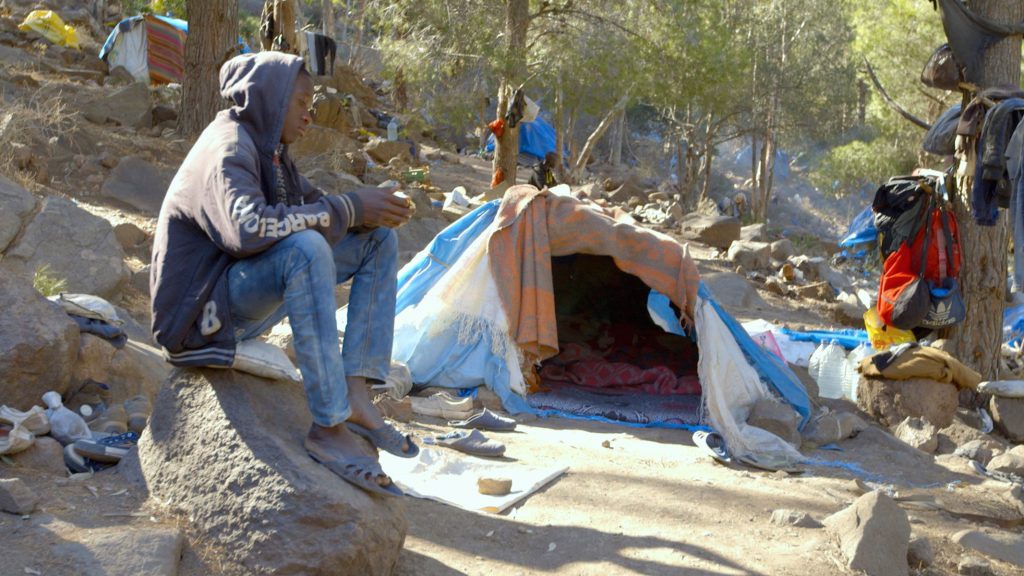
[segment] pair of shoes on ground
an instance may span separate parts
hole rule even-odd
[[[377,459],[370,457],[359,457],[347,459],[329,459],[318,454],[306,444],[307,453],[315,460],[344,480],[358,487],[373,493],[389,496],[403,496],[404,492],[396,486],[393,480],[386,486],[381,486],[376,480],[376,476],[384,474]],[[346,424],[349,430],[361,436],[380,449],[403,458],[413,458],[419,455],[420,449],[411,434],[404,434],[388,423],[374,429],[372,429],[350,422]]]
[[[456,430],[440,436],[423,438],[425,443],[434,445],[443,446],[475,456],[492,457],[499,457],[504,455],[506,448],[504,444],[488,439],[479,429],[473,429],[468,432],[464,430]]]
[[[135,432],[127,432],[122,434],[103,436],[97,435],[92,438],[77,440],[64,448],[64,458],[66,466],[73,472],[77,473],[101,470],[117,464],[129,451],[137,445],[139,437]]]
[[[148,398],[144,395],[139,395],[130,399],[123,404],[115,404],[97,413],[86,420],[91,431],[104,434],[123,434],[130,431],[140,435],[147,425],[152,408]]]
[[[455,398],[446,392],[440,392],[427,397],[411,397],[412,411],[418,414],[447,419],[466,419],[472,415],[473,401],[470,397]]]

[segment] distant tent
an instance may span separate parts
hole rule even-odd
[[[774,167],[774,177],[779,180],[786,180],[789,176],[789,158],[788,154],[781,150],[776,150],[776,155]],[[734,162],[741,166],[749,166],[751,162],[751,157],[752,149],[750,145],[746,145],[734,156]]]
[[[878,232],[874,224],[874,214],[870,206],[868,206],[853,219],[846,234],[839,243],[840,247],[847,248],[862,244],[876,241],[878,236]]]
[[[539,114],[534,121],[520,124],[519,143],[520,160],[525,163],[535,163],[544,158],[547,153],[556,151],[556,134],[554,128]],[[495,146],[493,133],[488,138],[486,148],[487,152],[493,152]]]
[[[668,236],[637,226],[571,197],[561,197],[527,186],[513,186],[500,202],[489,202],[449,226],[399,272],[393,359],[406,363],[416,384],[462,389],[486,385],[512,413],[559,414],[579,418],[678,428],[709,425],[724,436],[734,455],[754,454],[791,463],[803,457],[780,437],[745,422],[758,400],[787,402],[807,423],[812,407],[802,383],[781,360],[758,346],[700,283],[697,270],[685,247]],[[338,310],[339,329],[343,331],[348,309]],[[607,356],[592,354],[607,349]]]
[[[137,81],[155,84],[180,83],[184,80],[185,42],[189,24],[184,20],[148,14],[125,18],[115,27],[106,40],[98,56],[107,62],[111,70],[119,66],[124,67]]]

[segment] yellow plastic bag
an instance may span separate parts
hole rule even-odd
[[[908,342],[915,342],[916,338],[911,331],[899,329],[891,326],[886,326],[879,316],[875,307],[872,307],[864,313],[863,318],[865,326],[868,336],[873,348],[878,351],[884,350],[891,346]]]
[[[50,10],[35,10],[28,14],[24,22],[19,25],[19,29],[23,31],[35,31],[52,43],[72,48],[79,49],[79,42],[76,29],[70,25],[66,25],[56,13]]]

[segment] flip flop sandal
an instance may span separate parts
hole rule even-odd
[[[376,447],[396,456],[404,458],[415,458],[420,452],[419,446],[413,442],[412,434],[403,434],[390,424],[386,424],[376,429],[371,430],[363,426],[350,422],[346,425],[353,432],[373,443]],[[408,451],[402,451],[403,443],[408,443]]]
[[[43,408],[37,406],[33,406],[27,411],[20,411],[5,405],[0,407],[0,423],[9,423],[13,425],[21,424],[27,430],[35,436],[40,436],[49,433],[50,429],[50,422]]]
[[[734,462],[725,445],[724,439],[717,432],[701,431],[694,432],[692,438],[695,445],[716,460],[725,463],[730,463]]]
[[[499,457],[503,455],[506,449],[505,445],[489,439],[478,430],[474,429],[470,432],[457,430],[441,436],[424,438],[424,442],[447,447],[472,455],[487,457]]]
[[[513,431],[516,427],[517,422],[513,419],[501,416],[493,412],[486,408],[464,420],[448,422],[450,426],[458,428],[473,428],[492,431]]]
[[[404,496],[404,492],[396,486],[393,480],[386,486],[382,486],[374,479],[379,475],[384,474],[377,460],[369,457],[358,457],[346,460],[323,460],[311,451],[306,449],[312,459],[322,465],[345,481],[366,491],[392,497],[399,497]]]

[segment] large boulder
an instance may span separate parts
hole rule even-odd
[[[102,124],[108,121],[112,121],[123,126],[140,127],[151,125],[151,116],[152,100],[148,84],[142,83],[133,83],[125,87],[110,93],[105,93],[83,104],[81,110],[84,117],[93,122]]]
[[[732,243],[728,249],[727,258],[745,269],[750,271],[769,268],[770,260],[770,245],[764,242],[740,240]]]
[[[680,226],[680,234],[684,239],[695,241],[724,250],[728,249],[732,242],[739,240],[741,232],[741,223],[738,219],[725,216],[712,216],[695,213],[691,213],[684,217]]]
[[[937,428],[945,428],[952,423],[958,404],[959,393],[954,385],[924,379],[892,380],[861,378],[859,383],[857,405],[887,427],[895,427],[908,417],[921,418],[931,423]]]
[[[607,198],[615,203],[626,204],[633,198],[643,201],[647,201],[647,195],[640,177],[632,173],[616,188],[608,192]]]
[[[354,120],[346,98],[340,94],[323,91],[318,93],[314,96],[313,107],[315,113],[314,120],[315,124],[327,127],[347,135],[354,127]]]
[[[149,398],[155,397],[161,383],[170,373],[171,368],[159,351],[149,345],[129,340],[123,348],[116,348],[113,344],[101,337],[91,334],[81,334],[78,357],[72,376],[72,388],[83,385],[90,380],[106,383],[109,387],[107,401],[115,403],[121,403],[128,399],[141,394]]]
[[[0,174],[0,253],[2,253],[14,239],[22,228],[26,220],[35,208],[36,200],[30,193],[21,186],[10,180]]]
[[[858,498],[851,506],[826,518],[823,523],[828,531],[838,539],[843,554],[847,560],[847,567],[854,571],[862,571],[871,576],[905,576],[909,573],[907,559],[911,528],[906,514],[891,498],[878,491],[872,491]]]
[[[1008,563],[1020,568],[1024,568],[1024,536],[1006,532],[996,532],[989,534],[974,530],[963,530],[953,535],[951,540],[968,549],[974,550],[988,556]]]
[[[1013,442],[1024,442],[1024,399],[994,396],[990,399],[990,409],[995,426],[1006,438]]]
[[[741,227],[741,240],[745,241],[766,242],[768,238],[768,236],[765,223],[757,223]]]
[[[330,154],[340,157],[347,153],[359,152],[360,147],[357,141],[333,129],[316,125],[310,125],[303,137],[290,146],[289,152],[299,163],[301,167],[306,167],[302,160],[313,158]]]
[[[1024,443],[1008,451],[991,458],[986,466],[989,471],[1013,474],[1024,477]]]
[[[747,308],[760,308],[768,307],[757,291],[744,277],[732,272],[705,274],[702,279],[716,300],[728,309]]]
[[[0,310],[4,311],[0,317],[0,403],[22,410],[41,403],[41,395],[50,390],[63,394],[68,389],[78,350],[79,329],[76,323],[56,304],[49,301],[33,289],[31,282],[23,270],[10,263],[2,262],[0,266]]]
[[[127,525],[110,528],[76,529],[75,541],[62,542],[52,547],[51,552],[54,556],[72,560],[79,574],[175,576],[178,574],[184,540],[180,530],[173,527]]]
[[[160,208],[169,186],[173,175],[159,169],[141,158],[134,156],[128,156],[121,159],[101,188],[101,194],[105,197],[121,203],[145,213],[155,215],[159,213]]]
[[[270,574],[389,574],[396,564],[407,528],[401,500],[371,495],[351,485],[312,460],[301,445],[311,421],[302,385],[282,381],[272,382],[232,370],[176,370],[166,382],[156,400],[152,417],[135,453],[120,463],[127,478],[144,484],[150,495],[190,519],[192,531],[203,541],[219,549],[233,573]]]
[[[7,256],[24,261],[31,270],[47,264],[52,275],[65,279],[68,292],[92,294],[109,299],[117,295],[121,288],[129,280],[130,272],[124,261],[124,252],[117,240],[112,227],[105,219],[95,216],[63,197],[51,196],[43,201],[42,209],[28,225],[23,236],[13,248],[9,249]]]

